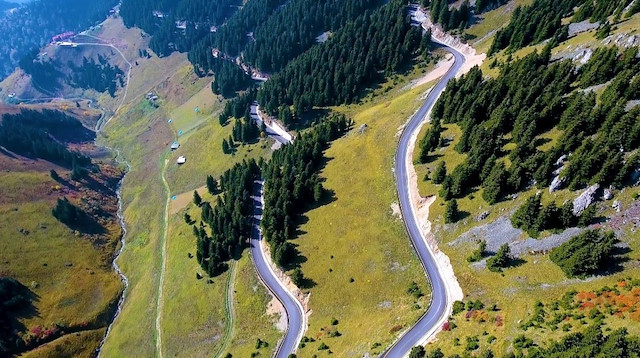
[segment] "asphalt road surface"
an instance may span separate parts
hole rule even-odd
[[[455,56],[454,64],[428,95],[424,103],[411,119],[403,131],[395,158],[395,170],[397,190],[402,214],[407,231],[430,281],[432,293],[432,302],[426,314],[420,318],[416,324],[399,338],[391,347],[381,354],[381,357],[390,358],[399,358],[408,355],[412,347],[419,343],[426,333],[433,330],[446,312],[447,302],[447,295],[445,283],[439,271],[433,254],[423,238],[414,214],[409,191],[409,183],[407,163],[408,148],[411,136],[419,127],[450,79],[454,78],[465,61],[464,56],[454,49],[444,44],[437,44]]]
[[[254,196],[252,197],[254,201],[254,219],[252,225],[251,250],[253,260],[260,278],[271,292],[283,305],[286,311],[288,324],[285,336],[276,349],[275,357],[280,358],[287,358],[291,353],[295,353],[302,337],[306,323],[303,309],[300,303],[286,288],[278,278],[269,265],[264,252],[261,248],[261,245],[268,245],[264,242],[260,226],[264,204],[264,199],[263,195],[264,187],[264,182],[261,180],[254,182]]]
[[[274,139],[278,142],[282,144],[291,144],[288,140],[277,133],[271,128],[267,126],[266,130],[266,134]],[[250,114],[251,118],[255,121],[259,128],[260,127],[261,127],[263,123],[261,118],[260,117],[257,112],[257,104],[252,104],[250,108]]]

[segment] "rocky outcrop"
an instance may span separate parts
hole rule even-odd
[[[595,201],[596,197],[596,193],[600,186],[599,184],[594,184],[581,193],[574,201],[573,204],[574,207],[573,210],[574,215],[579,215]]]
[[[613,203],[612,208],[616,210],[616,212],[620,212],[621,210],[621,202],[619,200],[615,200]]]
[[[549,188],[549,192],[552,193],[558,190],[562,189],[564,183],[566,179],[565,177],[560,177],[556,176],[552,181]]]

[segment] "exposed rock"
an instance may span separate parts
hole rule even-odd
[[[368,128],[367,124],[362,124],[358,129],[358,133],[361,134],[363,134],[367,129]]]
[[[391,308],[392,305],[390,301],[384,301],[382,302],[381,302],[377,305],[378,307],[383,309],[387,309]]]
[[[562,185],[563,186],[566,179],[565,177],[555,177],[552,181],[549,187],[549,192],[551,193],[558,190],[562,189]]]
[[[485,211],[481,213],[480,213],[478,217],[477,216],[476,221],[481,221],[487,218],[489,215],[490,214],[489,211]]]
[[[64,264],[66,265],[64,266],[68,267],[72,267],[74,265],[70,262],[68,262]]]
[[[594,202],[595,198],[595,194],[600,187],[600,184],[594,184],[581,193],[574,201],[573,204],[574,207],[573,210],[574,215],[579,215],[589,206]]]
[[[603,199],[605,200],[609,200],[613,198],[613,195],[611,190],[609,189],[604,189],[603,195]]]
[[[555,163],[555,166],[561,166],[566,160],[568,155],[564,154],[560,156]]]
[[[591,30],[592,29],[597,28],[600,24],[599,22],[591,23],[590,24],[589,20],[585,20],[583,21],[569,24],[568,34],[571,37],[579,33]]]
[[[616,212],[620,212],[621,210],[621,202],[619,200],[615,200],[612,205],[612,208],[616,210]]]
[[[587,63],[591,57],[593,53],[593,49],[588,48],[579,52],[573,59],[575,61],[579,61],[579,63],[583,65]]]

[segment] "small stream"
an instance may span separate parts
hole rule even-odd
[[[96,351],[98,358],[100,356],[102,349],[110,333],[114,323],[121,312],[124,301],[125,300],[129,285],[129,280],[120,268],[117,262],[125,247],[127,232],[126,224],[124,219],[122,193],[122,186],[127,173],[132,169],[130,165],[127,161],[121,162],[117,162],[126,164],[127,169],[125,173],[118,183],[116,193],[118,201],[118,205],[117,216],[122,230],[122,234],[120,240],[120,248],[114,257],[112,264],[112,266],[120,278],[124,286],[123,290],[118,301],[117,308],[112,318],[107,327],[107,330]],[[120,153],[116,150],[117,155],[116,158],[120,158]],[[114,150],[106,146],[102,146],[110,150]]]

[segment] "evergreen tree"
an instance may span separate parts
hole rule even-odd
[[[506,183],[508,173],[507,172],[503,162],[501,162],[494,165],[493,166],[489,174],[483,182],[483,186],[484,190],[482,195],[485,200],[490,204],[495,204],[499,200],[503,193]]]
[[[194,190],[193,197],[193,201],[195,205],[200,206],[202,205],[202,200],[200,196],[196,190]]]
[[[433,179],[433,183],[436,184],[442,184],[444,181],[446,177],[446,168],[445,163],[444,161],[440,161],[437,166],[434,173]]]
[[[441,133],[443,130],[439,119],[433,119],[431,127],[427,131],[424,137],[420,142],[420,154],[419,159],[420,163],[427,163],[429,153],[437,149],[440,143],[441,139]]]
[[[454,223],[458,220],[459,214],[457,200],[453,199],[449,201],[448,200],[445,212],[445,223]]]
[[[487,255],[486,249],[487,245],[485,240],[480,240],[479,243],[478,247],[467,259],[468,262],[475,262],[479,261]]]
[[[224,154],[229,154],[230,152],[230,148],[228,143],[226,139],[223,139],[222,144],[222,150]]]
[[[209,193],[213,195],[215,195],[218,191],[218,182],[210,175],[208,175],[206,181],[206,185]]]
[[[501,272],[503,268],[507,268],[511,260],[509,244],[505,243],[505,244],[501,245],[495,255],[487,260],[487,267],[490,271],[497,272]]]

